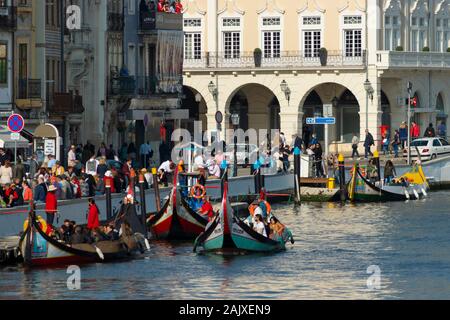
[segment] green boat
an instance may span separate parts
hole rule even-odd
[[[228,197],[228,182],[224,181],[224,190],[221,208],[218,215],[207,225],[205,231],[195,240],[194,253],[199,245],[203,247],[204,251],[227,255],[242,254],[256,252],[264,253],[285,250],[285,245],[288,240],[294,241],[291,233],[286,227],[282,236],[277,235],[271,238],[265,236],[258,233],[236,216],[230,204]]]

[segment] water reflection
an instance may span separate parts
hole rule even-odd
[[[28,270],[16,267],[0,269],[0,299],[215,299],[381,299],[404,298],[408,299],[437,298],[450,298],[450,230],[447,193],[433,193],[431,199],[406,203],[374,204],[307,204],[296,208],[292,205],[275,205],[274,209],[281,220],[292,229],[296,243],[288,245],[286,251],[280,253],[225,257],[213,254],[194,254],[192,242],[169,243],[162,241],[151,242],[151,252],[144,257],[133,261],[111,264],[95,264],[81,266],[81,291],[68,291],[66,283],[68,275],[65,268]],[[380,266],[381,272],[381,289],[372,291],[367,288],[367,268],[372,265]]]

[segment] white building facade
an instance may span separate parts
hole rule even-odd
[[[185,0],[184,5],[185,56],[183,72],[185,91],[190,91],[191,100],[185,103],[197,110],[196,120],[203,121],[203,129],[216,130],[215,112],[220,111],[225,115],[225,128],[231,127],[230,114],[240,112],[240,128],[279,129],[288,137],[302,133],[306,118],[317,116],[334,116],[337,123],[329,127],[327,135],[331,151],[349,152],[351,138],[356,132],[363,140],[366,127],[380,142],[382,127],[392,134],[406,118],[407,81],[411,81],[418,104],[413,117],[421,126],[422,134],[429,122],[435,125],[447,120],[450,106],[450,97],[446,90],[450,84],[450,46],[449,1],[444,0],[260,0]],[[326,140],[323,126],[313,126],[314,130],[322,141]],[[260,65],[257,50],[255,57],[255,49],[261,49]],[[325,48],[327,53],[323,56],[321,48]]]

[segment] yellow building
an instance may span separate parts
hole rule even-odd
[[[359,134],[363,140],[366,127],[377,140],[381,140],[381,126],[389,126],[391,134],[406,118],[407,81],[412,81],[414,94],[418,99],[418,105],[413,115],[423,129],[431,122],[434,126],[447,119],[450,97],[446,91],[450,84],[450,55],[447,51],[450,38],[449,1],[445,0],[203,0],[184,0],[185,57],[184,68],[185,104],[197,110],[193,114],[203,122],[204,129],[216,130],[215,112],[220,110],[225,116],[226,127],[230,127],[230,114],[240,112],[240,128],[279,128],[289,138],[295,134],[301,134],[307,118],[318,116],[331,116],[336,118],[336,124],[329,126],[327,135],[323,126],[309,126],[318,136],[319,140],[328,141],[332,150],[349,151],[353,133]],[[262,50],[260,60],[258,54],[256,49]]]

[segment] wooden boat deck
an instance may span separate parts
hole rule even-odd
[[[19,243],[20,237],[16,236],[12,236],[8,237],[4,237],[0,238],[0,265],[7,265],[16,263],[20,261],[21,257],[20,258]]]

